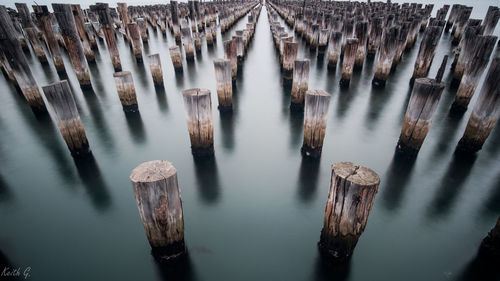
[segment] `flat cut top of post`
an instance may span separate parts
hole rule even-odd
[[[335,175],[340,177],[348,181],[356,184],[362,186],[369,186],[378,185],[380,182],[380,178],[377,173],[369,168],[365,167],[349,162],[340,162],[338,163],[332,164],[332,170],[334,171]]]
[[[170,49],[168,50],[172,51],[179,50],[179,46],[176,45],[168,48]]]
[[[207,89],[193,88],[191,89],[187,89],[182,91],[182,94],[188,96],[195,96],[210,95],[210,91]]]
[[[306,93],[306,95],[310,95],[323,96],[329,96],[327,97],[331,96],[330,94],[323,90],[308,90]]]
[[[131,72],[129,71],[120,71],[122,72],[117,72],[113,73],[113,77],[122,77],[126,76],[131,75]]]
[[[130,180],[135,183],[141,182],[142,183],[151,182],[155,182],[164,179],[166,179],[176,174],[176,170],[174,166],[169,162],[165,160],[155,160],[142,163],[134,169],[132,171],[130,176]]]

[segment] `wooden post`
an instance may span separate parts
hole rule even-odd
[[[195,49],[197,53],[200,53],[202,48],[201,42],[201,38],[200,34],[195,31],[195,32],[192,33],[193,36]]]
[[[429,130],[432,122],[432,117],[436,109],[445,86],[445,84],[429,78],[417,78],[415,82],[405,116],[403,121],[403,125],[397,147],[398,150],[406,152],[411,155],[416,155],[418,152]]]
[[[214,154],[213,137],[213,129],[212,114],[210,92],[208,89],[193,88],[182,91],[185,106],[187,113],[187,122],[191,145],[192,152],[194,156],[211,156]]]
[[[16,80],[18,85],[31,108],[35,114],[46,112],[45,104],[34,77],[30,69],[17,36],[16,31],[5,7],[0,4],[0,48],[4,55],[5,59],[8,63]]]
[[[500,18],[500,11],[499,7],[491,6],[489,6],[489,7],[481,28],[481,34],[484,35],[492,35],[498,22]]]
[[[327,115],[331,94],[321,90],[308,90],[305,94],[304,119],[304,137],[303,144],[301,149],[302,155],[306,157],[319,158],[321,155],[322,148],[326,130],[327,120]]]
[[[142,62],[143,58],[142,51],[142,47],[141,38],[139,30],[137,23],[133,22],[135,23],[131,23],[127,24],[127,28],[132,43],[133,53],[135,57],[137,62]]]
[[[342,72],[340,82],[339,82],[341,87],[347,87],[349,86],[353,71],[358,45],[358,39],[354,38],[350,38],[346,40],[346,42],[344,52],[343,62],[342,67]]]
[[[447,23],[446,22],[445,32],[449,32],[449,30],[453,25],[457,15],[458,10],[460,9],[460,5],[458,4],[453,4],[449,15]]]
[[[83,88],[91,88],[90,74],[85,56],[83,50],[82,44],[79,37],[70,4],[52,4],[55,16],[59,24],[62,36],[63,36],[65,45],[67,51],[74,70],[80,85]]]
[[[235,42],[236,46],[236,50],[237,62],[239,65],[242,65],[244,56],[244,41],[242,36],[238,36],[238,35],[232,37]]]
[[[131,43],[131,39],[128,30],[128,24],[132,23],[131,22],[128,11],[128,8],[126,3],[117,3],[117,10],[119,14],[123,26],[125,30],[125,35],[130,44]]]
[[[479,82],[480,77],[488,65],[489,59],[497,40],[496,36],[487,35],[489,36],[477,36],[474,48],[472,55],[469,59],[458,89],[456,95],[454,103],[452,105],[452,112],[461,113],[465,112]]]
[[[52,113],[52,117],[55,122],[73,157],[83,157],[91,153],[89,145],[73,96],[71,89],[66,79],[43,87],[42,88]]]
[[[224,111],[232,111],[232,74],[231,61],[227,59],[215,59],[214,64],[216,80],[216,84],[219,106],[218,105],[219,110]]]
[[[416,60],[413,73],[412,80],[419,78],[426,77],[435,54],[436,49],[441,35],[442,27],[436,26],[429,26],[425,31],[422,39],[418,54]]]
[[[26,27],[25,26],[24,31],[30,43],[36,56],[42,64],[47,62],[47,58],[42,44],[34,27]]]
[[[466,151],[472,153],[476,152],[480,150],[493,129],[500,115],[500,87],[500,58],[496,57],[491,63],[488,73],[473,109],[463,136],[460,140],[457,148],[462,151]]]
[[[236,41],[234,40],[226,40],[228,41],[224,41],[224,57],[225,59],[229,59],[231,61],[232,69],[232,80],[236,80],[237,73],[238,69],[237,64],[236,45]]]
[[[95,62],[95,56],[93,51],[90,45],[85,26],[84,17],[83,13],[79,4],[75,5],[71,5],[76,27],[80,38],[85,56],[88,62]]]
[[[181,34],[179,22],[178,8],[178,4],[177,1],[175,1],[171,0],[170,3],[171,15],[173,27],[175,41],[180,42],[181,40]]]
[[[34,5],[33,7],[37,20],[38,26],[42,33],[49,50],[51,54],[52,60],[57,72],[65,72],[65,68],[60,49],[51,21],[51,15],[48,10],[47,6],[42,6]]]
[[[149,36],[148,35],[147,22],[143,19],[145,18],[137,18],[137,21],[136,19],[139,29],[140,29],[141,37],[143,43],[147,43],[148,41]]]
[[[144,228],[154,256],[162,261],[170,262],[181,257],[186,253],[186,249],[184,239],[184,225],[181,192],[178,186],[178,182],[176,169],[170,162],[162,160],[157,160],[142,163],[131,172],[130,177],[133,187],[134,194]]]
[[[125,112],[138,112],[138,107],[135,88],[132,75],[129,71],[123,71],[121,72],[115,72],[113,75],[115,82],[117,90],[118,95],[122,105]]]
[[[98,50],[97,39],[96,41],[96,36],[94,33],[92,25],[90,22],[86,22],[85,25],[85,29],[87,33],[89,39],[89,43],[90,45],[93,50]]]
[[[182,39],[182,43],[185,51],[187,61],[188,60],[193,60],[194,58],[194,54],[195,50],[194,49],[194,44],[191,35],[191,31],[189,27],[187,26],[181,28]]]
[[[212,46],[214,42],[214,38],[212,34],[212,24],[208,24],[206,29],[205,36],[206,42],[208,46]]]
[[[336,68],[341,52],[342,40],[342,33],[340,32],[332,32],[330,35],[328,47],[328,69],[332,69]]]
[[[291,110],[300,111],[304,109],[305,94],[308,89],[309,67],[309,59],[296,59],[294,63],[293,74],[293,78],[291,96],[291,104],[290,106]]]
[[[401,25],[400,31],[397,37],[397,42],[396,49],[393,60],[391,68],[395,70],[395,68],[399,62],[406,47],[406,45],[409,29],[411,23],[410,22],[406,22]]]
[[[330,29],[321,29],[319,33],[318,48],[318,56],[320,56],[324,55],[326,49],[328,44],[329,30]]]
[[[310,37],[310,51],[315,51],[318,46],[319,40],[319,25],[317,24],[312,24],[311,28]]]
[[[347,40],[348,39],[353,37],[354,27],[354,20],[351,18],[345,18],[344,21],[343,28],[342,47],[342,52],[344,52],[345,47]]]
[[[293,70],[295,61],[297,57],[298,49],[298,43],[288,42],[284,42],[283,51],[283,61],[284,79],[287,80],[292,80],[293,78]]]
[[[374,17],[371,23],[370,32],[370,33],[368,41],[367,53],[367,57],[371,58],[375,57],[375,55],[380,45],[381,40],[383,31],[382,22],[382,18],[378,17]]]
[[[460,45],[460,51],[454,68],[452,84],[456,85],[460,83],[465,69],[468,63],[474,59],[472,56],[478,34],[478,27],[466,27],[465,32],[462,38]]]
[[[23,29],[28,28],[34,28],[35,26],[32,20],[30,12],[28,7],[26,3],[15,3],[16,9],[18,10],[18,14],[21,20],[21,24]]]
[[[358,44],[355,59],[354,67],[357,69],[361,69],[363,65],[366,54],[366,48],[368,33],[368,22],[366,21],[361,21],[356,23],[355,28],[355,35],[358,40]]]
[[[114,21],[112,19],[110,15],[109,9],[109,5],[106,3],[97,3],[95,7],[99,17],[99,22],[101,23],[104,34],[105,39],[111,59],[115,72],[121,71],[122,67],[118,49],[115,41],[113,25]]]
[[[183,70],[183,66],[181,52],[179,46],[175,45],[169,48],[170,55],[174,68],[176,72],[182,72]]]
[[[159,86],[161,87],[164,85],[162,68],[161,65],[160,55],[157,53],[158,54],[153,54],[148,56],[150,70],[153,80],[155,86]]]
[[[442,79],[444,74],[448,58],[448,55],[445,55],[443,58],[443,59],[435,79],[437,82],[441,82]]]
[[[349,262],[359,238],[365,229],[372,206],[380,183],[380,179],[376,172],[368,168],[348,162],[340,162],[332,165],[332,171],[327,203],[326,204],[324,222],[320,240],[318,244],[320,251],[324,257],[333,262]]]
[[[472,11],[472,7],[467,7],[463,6],[460,10],[458,15],[454,26],[453,27],[454,30],[452,44],[456,45],[460,42],[463,31],[469,18]]]
[[[480,246],[478,257],[482,263],[481,271],[489,272],[485,269],[489,267],[491,272],[495,272],[496,277],[499,277],[497,267],[500,262],[500,217],[499,217],[494,227],[483,240]],[[495,277],[487,275],[481,275],[486,276],[495,278]]]

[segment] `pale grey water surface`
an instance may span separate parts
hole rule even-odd
[[[327,71],[326,61],[309,52],[301,38],[299,56],[311,59],[310,89],[322,89],[332,94],[323,153],[319,161],[303,160],[300,153],[303,117],[289,112],[290,93],[282,84],[278,57],[273,45],[266,11],[264,7],[234,91],[234,114],[225,116],[217,111],[213,58],[223,57],[222,42],[244,26],[246,19],[242,19],[228,32],[218,38],[214,48],[208,48],[203,39],[203,50],[192,63],[185,63],[183,75],[175,75],[168,51],[175,42],[170,32],[166,37],[150,29],[150,42],[144,46],[144,55],[160,52],[166,85],[164,89],[154,89],[147,63],[137,63],[128,45],[119,36],[118,43],[123,69],[132,72],[137,92],[140,116],[126,116],[122,110],[112,76],[113,68],[104,42],[100,42],[95,64],[90,65],[93,91],[81,91],[73,72],[69,70],[68,77],[94,156],[90,161],[74,162],[50,117],[36,119],[24,99],[4,77],[0,76],[0,252],[15,267],[31,267],[31,280],[383,280],[387,281],[458,280],[463,277],[481,242],[500,214],[500,129],[495,129],[481,152],[472,159],[456,158],[453,151],[465,128],[471,110],[459,119],[447,115],[456,91],[447,87],[441,98],[431,129],[415,162],[393,158],[410,92],[409,83],[421,36],[415,47],[407,53],[383,90],[371,88],[375,60],[367,59],[363,70],[355,72],[349,90],[339,90],[340,71]],[[320,261],[317,248],[329,185],[332,162],[351,161],[374,169],[381,177],[381,184],[366,229],[357,246],[350,267],[331,270],[325,268]],[[188,265],[175,269],[163,269],[153,259],[140,219],[129,179],[130,171],[140,163],[154,159],[170,160],[177,169],[184,207],[185,239],[190,252]],[[212,94],[216,158],[211,161],[195,161],[191,154],[181,90],[193,87],[209,88]],[[40,86],[60,80],[53,66],[41,65],[32,52],[27,58]],[[443,34],[429,76],[434,76],[444,55],[451,55],[450,34]],[[472,17],[483,18],[489,5],[499,5],[498,1],[460,1],[474,6]],[[435,5],[433,15],[445,2],[432,0]],[[444,79],[449,85],[449,60]],[[65,57],[66,68],[70,67],[69,59]],[[500,55],[497,47],[493,55]]]

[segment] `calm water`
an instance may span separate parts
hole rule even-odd
[[[455,158],[453,151],[464,130],[471,110],[459,119],[450,117],[448,113],[455,91],[445,90],[434,118],[434,123],[415,162],[393,158],[410,92],[408,84],[419,45],[407,53],[383,90],[371,89],[374,61],[366,59],[364,69],[354,74],[349,90],[339,90],[340,71],[327,72],[326,59],[318,60],[300,38],[299,56],[311,59],[310,89],[323,89],[332,94],[325,142],[321,159],[316,161],[303,160],[300,154],[303,117],[289,112],[290,90],[282,86],[278,56],[274,49],[265,7],[263,8],[252,43],[234,90],[234,114],[222,116],[216,109],[215,77],[212,60],[223,55],[222,42],[244,26],[246,19],[241,20],[210,49],[205,44],[193,63],[185,63],[183,75],[175,75],[168,51],[175,42],[172,36],[150,31],[150,42],[144,46],[144,55],[160,52],[166,87],[155,90],[147,64],[137,63],[130,49],[120,36],[118,43],[123,69],[133,73],[141,116],[126,116],[122,110],[112,76],[113,68],[104,42],[100,42],[95,65],[89,65],[94,91],[81,91],[73,72],[69,71],[68,77],[94,156],[92,160],[75,163],[50,118],[35,118],[27,104],[4,77],[0,77],[2,100],[0,104],[0,251],[12,266],[31,267],[31,280],[408,280],[459,280],[464,274],[480,243],[500,214],[500,129],[495,129],[481,152],[473,159]],[[350,161],[373,168],[381,177],[381,185],[365,231],[357,246],[351,263],[347,268],[326,269],[320,261],[316,245],[322,226],[332,162]],[[170,160],[177,169],[184,207],[185,239],[189,249],[189,264],[175,269],[161,268],[153,259],[138,213],[129,178],[130,171],[140,163],[155,159]],[[181,90],[193,87],[209,88],[212,94],[216,158],[211,161],[195,161],[191,154]],[[40,86],[60,80],[53,66],[42,66],[31,52],[28,59]],[[443,56],[452,54],[449,34],[444,34],[430,72],[433,77]],[[482,1],[474,8],[473,17],[483,18],[490,1]],[[449,60],[445,80],[450,83]]]

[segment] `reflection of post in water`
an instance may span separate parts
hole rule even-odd
[[[93,155],[91,154],[86,157],[78,159],[73,159],[78,172],[78,174],[90,197],[93,204],[97,210],[104,210],[110,207],[111,203],[111,198],[108,192],[107,186],[103,178],[97,163]]]
[[[385,177],[384,185],[381,189],[384,191],[383,196],[383,202],[385,207],[389,210],[394,211],[399,208],[401,204],[401,200],[405,189],[411,177],[415,162],[416,157],[408,157],[403,153],[396,150],[393,156],[393,158]]]
[[[293,148],[298,149],[298,145],[302,144],[301,143],[302,133],[304,121],[304,116],[303,112],[290,111],[289,119],[290,133],[290,147]]]
[[[499,174],[496,179],[493,183],[490,194],[486,197],[487,201],[482,205],[482,210],[481,215],[496,215],[500,214],[500,174]]]
[[[338,281],[344,281],[349,279],[351,268],[351,259],[347,260],[346,262],[335,264],[328,263],[323,260],[319,254],[315,264],[314,276],[313,281],[329,281],[333,280]]]
[[[167,98],[165,90],[166,89],[162,86],[155,86],[157,101],[159,108],[162,112],[164,112],[168,111],[168,107]]]
[[[438,159],[445,155],[450,147],[450,143],[453,141],[460,124],[462,116],[458,116],[448,115],[440,127],[441,133],[438,139],[438,142],[432,154],[434,160]]]
[[[477,254],[473,260],[469,263],[462,274],[457,280],[461,281],[474,280],[500,280],[500,272],[497,267],[500,263],[500,217],[499,217],[494,227],[482,241]]]
[[[431,219],[440,215],[445,215],[450,212],[450,210],[458,197],[462,187],[471,171],[477,157],[474,155],[470,156],[454,153],[453,157],[449,166],[438,187],[438,189],[429,209],[428,216]]]
[[[187,281],[196,280],[195,276],[195,272],[190,258],[189,253],[183,255],[179,260],[175,260],[175,263],[163,263],[155,259],[154,262],[157,268],[159,276],[159,280],[172,281]]]
[[[234,138],[234,131],[235,117],[233,111],[220,111],[220,124],[222,132],[222,140],[223,146],[229,150],[233,150],[234,148],[235,143]]]
[[[133,139],[136,143],[143,143],[146,139],[146,135],[144,125],[141,117],[140,112],[125,112],[125,113],[127,124],[129,128],[130,133]]]
[[[107,150],[114,150],[114,141],[113,136],[114,135],[110,134],[108,125],[102,111],[101,104],[93,89],[87,90],[82,90],[84,98],[90,111],[93,121],[97,129],[96,132],[97,135],[105,146]]]
[[[0,202],[9,201],[12,197],[12,193],[8,185],[8,184],[3,177],[1,173],[0,176]]]
[[[320,159],[304,158],[303,156],[301,163],[298,175],[299,175],[298,182],[298,193],[301,201],[306,202],[310,202],[312,199],[317,189],[318,177],[320,165]]]
[[[377,87],[371,89],[369,100],[369,109],[366,114],[365,117],[366,128],[373,132],[376,128],[376,124],[379,118],[381,113],[384,111],[384,107],[387,105],[388,101],[392,95],[394,86],[393,84],[388,84],[385,88],[381,88]]]
[[[202,199],[205,203],[214,203],[218,200],[220,195],[219,186],[219,178],[216,160],[214,155],[214,157],[195,157],[193,158],[195,169],[195,174],[197,181],[198,188]]]

